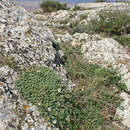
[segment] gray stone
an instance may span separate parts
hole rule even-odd
[[[34,16],[34,14],[28,12],[21,7],[16,6],[11,0],[0,0],[0,15],[1,13],[0,20],[0,60],[5,59],[7,63],[0,65],[0,130],[7,130],[5,129],[12,130],[18,129],[25,130],[46,130],[44,129],[56,130],[57,128],[52,127],[48,127],[44,119],[40,117],[39,113],[36,107],[28,103],[20,94],[15,85],[15,81],[19,78],[19,69],[23,68],[27,69],[28,67],[35,66],[45,66],[49,67],[56,73],[60,76],[64,84],[69,87],[72,87],[73,84],[71,82],[66,76],[66,71],[61,61],[56,66],[55,58],[57,54],[59,58],[63,56],[63,52],[61,50],[57,50],[54,45],[56,41],[52,33],[49,28],[44,25],[44,23],[39,20],[41,16]],[[8,59],[14,58],[10,61],[14,62],[14,67],[10,67]]]
[[[110,38],[105,38],[107,39],[104,39],[96,41],[88,41],[83,45],[82,46],[82,52],[84,56],[84,59],[88,61],[93,64],[98,64],[103,67],[111,69],[116,69],[119,75],[120,74],[122,76],[122,80],[126,83],[128,91],[130,91],[130,71],[129,73],[130,67],[130,55],[125,48],[116,41]],[[122,93],[121,96],[124,100],[121,105],[121,106],[125,108],[122,110],[118,108],[117,110],[117,114],[121,116],[123,120],[122,123],[126,126],[130,127],[130,109],[129,98],[127,93]]]

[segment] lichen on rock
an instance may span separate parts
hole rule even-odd
[[[35,106],[33,106],[26,101],[23,97],[21,97],[19,92],[16,88],[15,83],[16,79],[20,76],[20,70],[26,69],[31,67],[40,66],[45,66],[50,68],[61,77],[63,84],[68,86],[72,86],[72,84],[66,76],[66,71],[64,67],[62,62],[55,63],[56,57],[58,57],[58,60],[62,60],[61,56],[59,55],[59,51],[61,54],[61,50],[57,50],[54,46],[55,42],[54,36],[48,27],[44,26],[42,22],[38,21],[33,14],[27,12],[24,8],[16,6],[11,0],[0,0],[0,15],[1,13],[0,20],[0,129],[4,130],[7,129],[12,129],[10,130],[19,129],[25,130],[29,129],[33,130],[33,129],[37,130],[52,129],[57,129],[53,128],[47,126],[47,125],[44,121],[40,116],[38,111]],[[9,61],[12,57],[11,62]]]

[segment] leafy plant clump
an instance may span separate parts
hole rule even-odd
[[[46,67],[40,67],[34,70],[26,71],[24,72],[22,77],[16,82],[16,85],[19,89],[21,93],[24,97],[26,99],[30,102],[37,107],[41,115],[45,118],[47,122],[51,122],[50,123],[61,130],[67,130],[65,129],[74,130],[83,130],[81,129],[90,130],[110,127],[111,123],[111,119],[114,120],[115,110],[119,105],[121,101],[119,97],[120,92],[125,88],[124,84],[120,82],[121,78],[122,77],[116,76],[116,72],[100,68],[98,65],[90,65],[85,63],[81,60],[81,56],[80,47],[72,47],[64,46],[64,49],[67,60],[66,67],[70,77],[76,85],[75,89],[71,91],[68,90],[66,86],[63,85],[59,77],[50,69]]]
[[[112,37],[122,45],[125,46],[130,47],[130,37],[120,36],[114,36]]]
[[[48,122],[61,130],[67,130],[65,129],[74,130],[92,130],[108,128],[112,127],[112,121],[115,120],[115,111],[122,101],[119,97],[120,92],[126,87],[125,84],[121,83],[121,77],[117,76],[115,71],[111,71],[101,68],[97,65],[93,65],[87,64],[82,60],[82,55],[80,51],[80,46],[74,47],[68,46],[63,44],[62,47],[65,53],[66,67],[69,75],[72,80],[76,85],[75,89],[71,91],[68,90],[66,86],[63,85],[61,79],[50,69],[46,67],[39,67],[35,69],[29,71],[25,71],[20,79],[16,83],[17,88],[19,89],[21,93],[24,97],[26,99],[30,102],[37,107],[40,113],[46,120]]]
[[[77,24],[75,23],[71,23],[68,30],[70,34],[81,33],[86,33],[88,28],[87,27],[86,25]]]
[[[126,85],[123,83],[121,83],[121,77],[116,75],[118,74],[113,70],[114,71],[112,71],[102,68],[97,65],[94,65],[90,64],[83,60],[81,51],[81,47],[79,46],[72,47],[72,46],[64,44],[60,44],[65,54],[65,58],[66,62],[65,66],[72,81],[76,84],[76,88],[75,88],[77,93],[81,93],[82,91],[82,97],[86,103],[89,113],[88,111],[87,119],[83,126],[81,127],[85,129],[85,130],[102,129],[107,129],[113,128],[112,124],[112,120],[115,121],[115,113],[116,109],[120,104],[122,100],[119,98],[120,92],[126,88]]]
[[[48,121],[56,127],[60,128],[61,129],[68,129],[66,128],[72,129],[70,130],[77,129],[80,125],[80,123],[86,120],[87,110],[86,112],[87,108],[86,103],[81,99],[80,94],[76,95],[76,93],[70,92],[67,89],[67,87],[63,86],[59,77],[51,70],[45,67],[41,67],[37,69],[32,71],[26,71],[21,78],[17,81],[16,85],[19,89],[22,94],[25,98],[26,99],[34,105],[36,105],[41,115],[42,116]]]
[[[86,9],[78,5],[76,5],[73,7],[73,11],[81,10],[85,10]]]
[[[94,2],[107,2],[107,0],[94,0]]]
[[[90,22],[90,24],[88,26],[88,31],[92,33],[96,32],[97,33],[104,33],[111,36],[113,35],[117,35],[128,34],[130,30],[130,17],[127,12],[127,10],[123,11],[117,10],[101,10],[98,15],[99,15],[99,17],[95,19],[91,19]]]
[[[60,10],[68,10],[69,8],[68,9],[67,4],[63,4],[57,1],[50,0],[46,0],[42,3],[41,3],[40,7],[46,12],[52,12]]]

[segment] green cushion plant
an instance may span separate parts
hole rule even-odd
[[[68,9],[67,4],[61,3],[57,1],[50,0],[47,0],[43,1],[40,5],[41,9],[42,9],[46,12],[51,12],[61,10],[68,10],[69,8]]]
[[[87,107],[85,104],[85,102],[77,102],[79,97],[79,95],[77,95],[74,93],[68,91],[67,87],[63,86],[61,81],[59,77],[50,69],[45,67],[39,67],[38,69],[31,71],[26,71],[20,79],[16,82],[16,85],[19,89],[21,93],[24,97],[26,99],[34,105],[36,105],[41,115],[42,116],[48,121],[52,124],[59,128],[64,129],[68,128],[73,129],[78,128],[81,122],[86,119],[86,112]]]

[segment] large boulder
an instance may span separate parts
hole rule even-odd
[[[20,69],[26,69],[35,66],[45,66],[49,67],[59,75],[65,85],[70,86],[73,84],[67,79],[66,74],[67,72],[63,66],[64,62],[63,62],[60,54],[63,54],[59,47],[55,44],[55,40],[51,31],[47,27],[43,25],[43,23],[37,20],[36,17],[29,13],[21,7],[17,7],[11,0],[0,0],[0,15],[1,13],[0,20],[0,130],[4,130],[8,129],[13,130],[19,129],[24,130],[42,130],[47,129],[47,125],[44,121],[40,116],[35,106],[33,106],[21,97],[19,92],[16,88],[15,84],[15,80],[19,77]],[[57,128],[52,128],[55,129]]]

